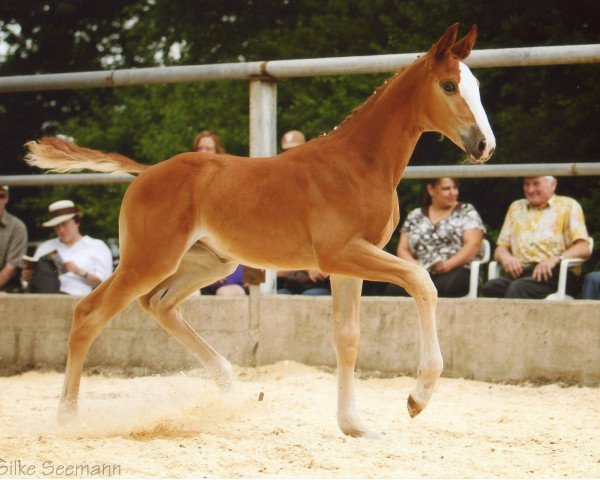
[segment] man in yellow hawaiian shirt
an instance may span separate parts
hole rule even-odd
[[[515,201],[510,206],[498,238],[494,258],[501,264],[506,275],[488,281],[484,286],[482,292],[485,297],[542,299],[556,290],[560,261],[564,258],[585,258],[590,257],[589,238],[582,209],[577,201],[569,197],[555,195],[557,180],[551,176],[525,177],[523,185],[524,193],[526,198]],[[567,289],[572,292],[575,280],[574,274],[570,272],[567,281]]]

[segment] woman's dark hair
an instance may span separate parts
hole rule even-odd
[[[439,178],[435,178],[425,179],[423,182],[423,189],[424,191],[422,205],[423,203],[423,207],[427,207],[431,205],[432,199],[428,192],[427,186],[430,185],[433,187],[437,186],[444,178],[448,178],[453,181],[456,187],[459,188],[460,185],[458,179],[453,177],[441,177]]]

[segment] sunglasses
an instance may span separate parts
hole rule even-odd
[[[0,199],[3,199],[8,198],[8,194],[6,193],[0,193]]]

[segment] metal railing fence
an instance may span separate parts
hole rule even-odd
[[[394,71],[414,61],[421,53],[400,54],[232,63],[210,65],[178,66],[101,71],[0,77],[0,93],[61,89],[111,87],[133,85],[235,79],[248,80],[250,85],[250,157],[272,156],[277,152],[276,123],[277,87],[276,79],[308,76],[377,73]],[[478,50],[474,50],[466,61],[470,66],[477,68],[600,63],[600,44]],[[405,171],[404,178],[420,178],[443,175],[465,178],[534,175],[538,173],[561,175],[600,175],[599,163],[578,163],[571,164],[410,167]],[[19,186],[69,184],[105,184],[130,182],[133,178],[128,175],[102,174],[59,175],[0,176],[1,184]]]
[[[539,164],[472,165],[416,166],[408,166],[403,174],[402,179],[423,179],[437,177],[472,178],[519,177],[544,175],[563,176],[595,176],[600,175],[600,162],[583,163],[578,162],[576,163]],[[26,186],[79,185],[96,185],[130,183],[137,177],[127,174],[77,173],[71,174],[55,174],[0,176],[0,184],[4,185],[25,187]]]
[[[234,79],[249,81],[250,125],[250,157],[259,157],[275,155],[277,150],[276,114],[277,96],[277,79],[283,78],[331,75],[377,73],[394,71],[414,61],[421,53],[311,59],[284,60],[207,65],[162,67],[103,71],[0,77],[0,93],[66,89],[111,87],[163,83],[171,83]],[[474,50],[465,62],[473,68],[508,67],[600,63],[600,44],[479,50]],[[543,174],[562,175],[600,175],[600,163],[559,164],[529,165],[439,166],[407,167],[403,178],[420,178],[438,176],[452,176],[465,178],[486,177],[508,177]],[[128,175],[82,174],[58,175],[0,176],[0,184],[19,186],[62,184],[100,184],[129,182],[134,178]],[[274,272],[268,270],[267,281],[262,291],[271,291],[274,287]]]
[[[315,76],[393,72],[411,63],[423,53],[381,55],[263,61],[185,66],[174,66],[82,72],[0,77],[0,93],[47,90],[111,87],[167,83],[225,80],[250,80],[254,77],[265,77],[270,79]],[[465,61],[472,68],[536,66],[594,63],[600,63],[600,44],[555,46],[478,50],[474,50]]]

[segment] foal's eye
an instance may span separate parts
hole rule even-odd
[[[450,80],[446,80],[441,83],[441,87],[445,94],[446,94],[450,95],[455,93],[457,89],[457,87],[456,83]]]

